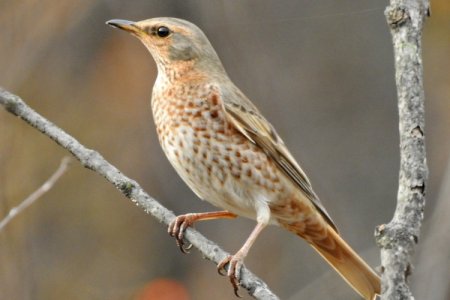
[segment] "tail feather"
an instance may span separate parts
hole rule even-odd
[[[371,267],[367,265],[349,245],[341,238],[337,232],[330,227],[325,230],[326,234],[312,238],[310,237],[305,237],[304,233],[299,235],[307,240],[314,249],[345,279],[348,284],[366,300],[374,300],[379,293],[380,295],[381,285],[379,276],[375,273]]]

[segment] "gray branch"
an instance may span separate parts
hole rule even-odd
[[[414,299],[407,283],[407,278],[411,273],[411,258],[420,233],[425,203],[425,189],[428,173],[426,158],[424,132],[424,121],[425,117],[424,104],[424,96],[422,76],[423,71],[421,55],[421,37],[424,20],[429,14],[429,5],[428,0],[392,0],[385,13],[391,32],[393,40],[399,113],[400,151],[400,163],[399,186],[397,198],[397,206],[392,220],[387,224],[379,226],[376,231],[376,239],[381,251],[382,275],[382,299],[391,300]]]
[[[104,159],[99,153],[82,145],[74,138],[30,108],[23,100],[0,87],[0,104],[4,106],[6,110],[22,119],[36,129],[52,139],[58,144],[70,152],[85,167],[101,175],[123,193],[126,197],[130,199],[142,208],[148,213],[155,217],[158,221],[167,225],[175,218],[174,214],[163,206],[156,200],[150,196],[141,188],[137,182],[127,177],[123,174],[115,167]],[[207,239],[196,230],[189,228],[186,233],[186,239],[201,252],[203,256],[217,264],[228,255],[215,243]],[[244,267],[242,271],[241,285],[246,289],[250,295],[257,299],[279,299],[268,287],[263,281]]]

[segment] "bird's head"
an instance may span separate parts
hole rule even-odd
[[[175,18],[161,17],[136,22],[124,20],[116,19],[105,22],[109,25],[126,31],[134,35],[145,45],[152,55],[156,62],[159,70],[165,70],[175,65],[179,66],[184,63],[195,64],[197,68],[216,71],[223,71],[222,65],[215,51],[204,33],[195,25],[185,20]]]

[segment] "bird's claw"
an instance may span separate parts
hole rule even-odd
[[[223,276],[228,276],[233,287],[235,295],[240,298],[242,297],[239,293],[241,270],[241,269],[243,265],[243,259],[238,256],[240,255],[235,255],[233,256],[229,255],[218,264],[217,269],[219,274]],[[227,264],[228,266],[228,270],[224,269]]]
[[[175,238],[176,239],[176,243],[182,253],[187,254],[192,247],[194,245],[190,244],[186,245],[184,237],[184,232],[185,234],[186,229],[194,223],[194,219],[192,214],[185,214],[187,215],[182,215],[178,216],[169,224],[168,231],[169,235]]]
[[[225,258],[218,264],[217,269],[220,275],[228,277],[233,287],[235,295],[240,298],[239,291],[241,274],[241,270],[243,265],[243,257],[239,252],[234,255],[230,255]],[[178,248],[184,253],[189,253],[189,251],[192,247],[192,244],[186,245],[185,243],[184,234],[187,228],[192,225],[198,219],[195,214],[186,214],[178,216],[170,223],[168,227],[168,231],[169,235],[175,238]]]
[[[220,262],[217,266],[217,270],[220,276],[226,276],[227,274],[227,270],[226,272],[225,266],[229,261],[231,258],[231,256],[227,256],[225,259]]]

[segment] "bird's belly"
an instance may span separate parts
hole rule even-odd
[[[206,130],[196,130],[194,126],[185,124],[167,131],[160,139],[164,152],[177,172],[192,190],[202,199],[207,201],[216,206],[242,216],[254,219],[256,218],[256,209],[258,201],[263,201],[269,203],[275,203],[287,193],[284,178],[265,154],[241,135],[224,131]]]

